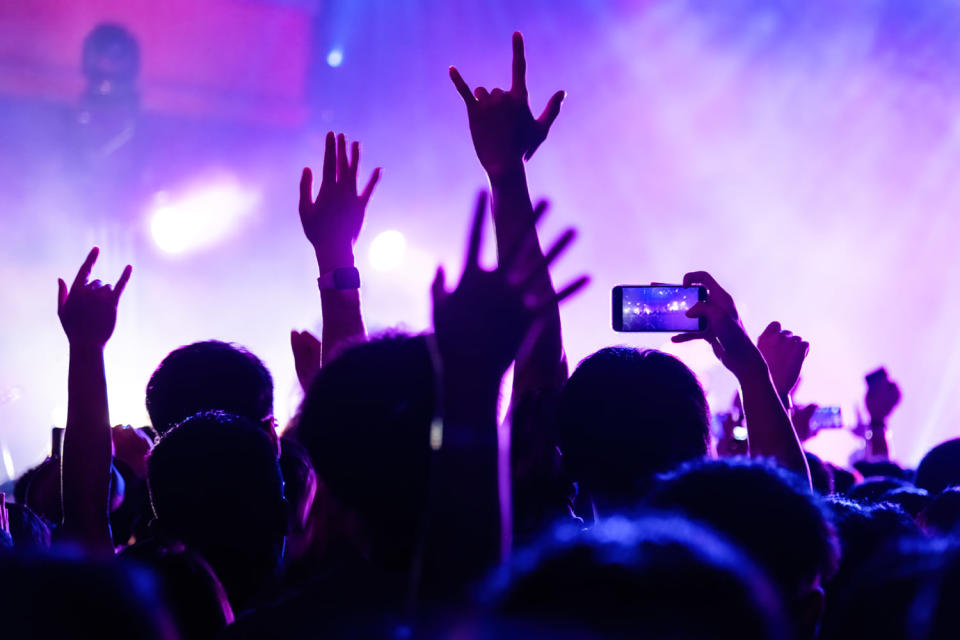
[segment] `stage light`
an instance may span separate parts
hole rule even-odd
[[[368,256],[370,265],[374,270],[383,272],[395,270],[403,263],[405,257],[407,245],[404,235],[400,232],[395,230],[388,230],[377,235],[371,243]]]
[[[164,192],[157,193],[150,217],[150,231],[154,242],[161,251],[171,254],[183,254],[213,246],[235,233],[243,219],[252,213],[259,200],[259,194],[240,185],[237,180],[230,178],[221,179],[190,191],[178,198],[171,198]]]
[[[326,60],[328,65],[334,68],[338,67],[342,64],[343,60],[343,53],[342,49],[338,48],[333,48],[328,54]]]

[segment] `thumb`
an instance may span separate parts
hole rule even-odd
[[[58,278],[58,313],[61,311],[67,299],[68,295],[68,291],[66,283],[63,279]]]
[[[565,91],[557,91],[549,100],[542,113],[536,120],[537,135],[533,143],[524,156],[525,160],[529,160],[540,145],[546,138],[549,131],[553,123],[559,115],[560,108],[566,95]]]
[[[434,302],[443,300],[448,295],[445,286],[445,273],[442,266],[438,266],[434,280],[431,289]]]

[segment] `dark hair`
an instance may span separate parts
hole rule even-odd
[[[180,347],[166,356],[151,376],[146,391],[146,407],[154,428],[161,434],[192,415],[205,411],[223,411],[243,417],[254,422],[261,422],[273,414],[273,382],[269,371],[257,357],[240,346],[213,340]]]
[[[205,412],[190,418],[162,435],[148,458],[148,485],[151,502],[161,532],[168,538],[182,542],[205,557],[223,583],[235,607],[240,605],[279,567],[287,524],[286,502],[283,497],[283,483],[274,443],[260,426],[244,418],[222,412]]]
[[[933,499],[926,490],[911,486],[905,486],[894,489],[891,489],[881,496],[881,501],[896,505],[903,509],[911,518],[915,518],[926,508],[930,505]]]
[[[140,64],[139,44],[131,32],[123,26],[115,23],[100,23],[84,38],[82,54],[82,64],[84,73],[90,80],[95,82],[104,79],[129,83],[134,81],[139,72]],[[114,68],[111,70],[113,75],[107,78],[100,78],[105,70],[97,66],[97,57],[108,56],[112,58]]]
[[[55,555],[23,553],[0,554],[0,570],[5,586],[0,603],[0,616],[4,638],[141,638],[145,640],[165,640],[177,637],[171,619],[164,606],[154,579],[149,573],[129,568],[116,561],[98,561],[59,553]]]
[[[888,503],[864,505],[840,496],[831,496],[826,502],[836,529],[841,549],[841,561],[834,583],[841,587],[850,581],[858,569],[880,552],[891,548],[903,538],[919,537],[920,530],[909,516],[898,506]]]
[[[613,501],[631,502],[642,495],[654,475],[671,469],[685,461],[702,457],[710,450],[709,415],[705,394],[694,373],[675,357],[655,350],[641,350],[624,347],[609,347],[600,350],[581,362],[568,381],[561,395],[559,415],[560,436],[565,465],[573,480],[583,483],[591,492],[603,494]]]
[[[915,482],[916,486],[925,489],[932,494],[937,494],[949,487],[960,484],[960,437],[941,443],[929,451],[921,461],[917,469]]]
[[[127,547],[121,557],[127,562],[149,568],[157,578],[164,601],[168,604],[171,616],[183,640],[214,638],[235,620],[223,586],[206,561],[197,553],[184,549],[179,544],[169,547],[153,542],[146,542]]]
[[[839,494],[844,494],[857,483],[857,475],[853,472],[849,470],[831,463],[827,463],[832,473],[834,485],[834,493]]]
[[[960,523],[960,487],[952,487],[945,490],[938,495],[932,501],[919,515],[919,523],[928,534],[935,535],[948,535],[956,532]]]
[[[664,476],[651,493],[648,502],[654,508],[675,510],[707,524],[749,552],[779,586],[787,601],[795,598],[798,592],[818,577],[825,581],[835,573],[839,554],[836,534],[820,498],[801,482],[801,478],[769,461],[731,458],[691,462]]]
[[[10,533],[15,547],[22,549],[28,549],[41,550],[49,548],[51,544],[51,531],[45,522],[26,505],[14,503],[7,503],[6,507],[8,512]]]
[[[866,504],[881,502],[886,493],[893,490],[905,487],[910,486],[906,481],[897,478],[887,477],[872,477],[866,479],[862,482],[854,485],[845,492],[846,496],[855,501]]]
[[[505,569],[499,571],[491,582],[492,630],[499,637],[577,637],[581,634],[602,637],[689,638],[782,638],[781,603],[766,577],[740,551],[703,526],[674,515],[647,514],[631,519],[619,515],[603,519],[588,531],[571,524],[558,527],[531,549],[517,553]]]
[[[811,481],[814,489],[821,495],[825,496],[834,493],[834,480],[832,471],[819,457],[810,452],[805,452],[806,457],[811,476]]]
[[[360,516],[373,540],[373,554],[377,563],[403,566],[410,560],[427,491],[429,452],[429,426],[435,410],[433,366],[423,337],[388,336],[347,349],[317,374],[305,397],[294,436],[307,449],[319,476],[335,498]]]

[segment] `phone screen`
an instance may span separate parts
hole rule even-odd
[[[838,429],[843,428],[843,421],[840,407],[819,407],[814,412],[810,420],[810,428],[811,432],[827,429]]]
[[[700,301],[705,300],[706,294],[704,287],[660,286],[628,286],[624,285],[613,288],[613,327],[615,331],[632,332],[677,332],[696,331],[705,328],[705,320],[701,318],[688,318],[685,313]]]

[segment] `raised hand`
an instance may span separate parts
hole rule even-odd
[[[113,426],[111,432],[115,459],[124,462],[139,478],[146,478],[147,472],[147,458],[153,446],[153,441],[143,430],[134,428],[128,425]]]
[[[865,401],[866,407],[870,417],[870,424],[874,426],[885,424],[887,418],[900,401],[901,397],[900,389],[896,383],[884,376],[868,386]]]
[[[313,379],[319,371],[322,365],[322,346],[321,341],[308,331],[299,332],[292,329],[290,336],[291,344],[297,376],[302,389],[306,394]]]
[[[675,342],[702,339],[709,343],[724,366],[736,376],[740,385],[751,456],[772,457],[785,467],[801,475],[809,482],[809,471],[804,453],[790,419],[773,383],[767,363],[742,326],[733,299],[710,274],[702,271],[685,274],[683,282],[684,286],[702,286],[706,288],[706,300],[697,303],[687,313],[687,317],[706,318],[705,330],[677,335],[671,339]]]
[[[100,280],[87,282],[100,251],[94,246],[81,266],[69,290],[63,278],[58,280],[58,315],[71,346],[88,346],[102,349],[113,333],[116,323],[117,305],[132,272],[132,267],[127,265],[114,287],[102,284]]]
[[[432,288],[436,337],[444,363],[451,362],[473,371],[477,377],[496,377],[497,384],[513,360],[537,315],[550,305],[567,298],[587,284],[588,278],[583,276],[547,299],[537,299],[538,294],[532,284],[567,248],[576,236],[573,228],[565,231],[539,264],[530,270],[518,266],[519,247],[509,251],[494,271],[484,271],[479,264],[485,214],[487,207],[487,195],[483,191],[478,199],[462,275],[458,287],[452,292],[446,292],[444,270],[439,267]]]
[[[800,337],[782,329],[780,323],[775,321],[770,323],[759,337],[757,342],[757,346],[768,365],[773,381],[778,393],[785,403],[798,383],[802,366],[809,351],[809,344]]]
[[[321,274],[337,268],[354,266],[353,248],[362,227],[366,207],[381,174],[381,168],[375,169],[362,192],[357,193],[357,178],[360,155],[358,141],[351,144],[349,161],[345,135],[328,132],[325,141],[325,150],[321,184],[317,196],[313,198],[312,173],[309,168],[304,168],[300,184],[299,214],[305,235],[315,251]]]
[[[506,91],[496,88],[489,92],[482,86],[472,91],[456,68],[451,66],[449,70],[451,79],[466,105],[473,143],[479,159],[487,173],[494,177],[522,166],[522,160],[529,160],[546,137],[559,111],[566,92],[558,91],[552,96],[540,116],[535,119],[530,109],[525,77],[526,69],[523,39],[518,31],[513,36],[513,75],[511,88]]]
[[[683,281],[684,287],[701,286],[706,287],[707,299],[696,304],[685,314],[692,318],[706,318],[706,328],[701,331],[690,332],[673,336],[672,341],[678,343],[699,339],[705,340],[711,347],[722,364],[739,378],[757,371],[758,366],[766,370],[766,365],[760,352],[750,339],[742,325],[732,297],[723,289],[709,273],[701,271],[685,274]]]

